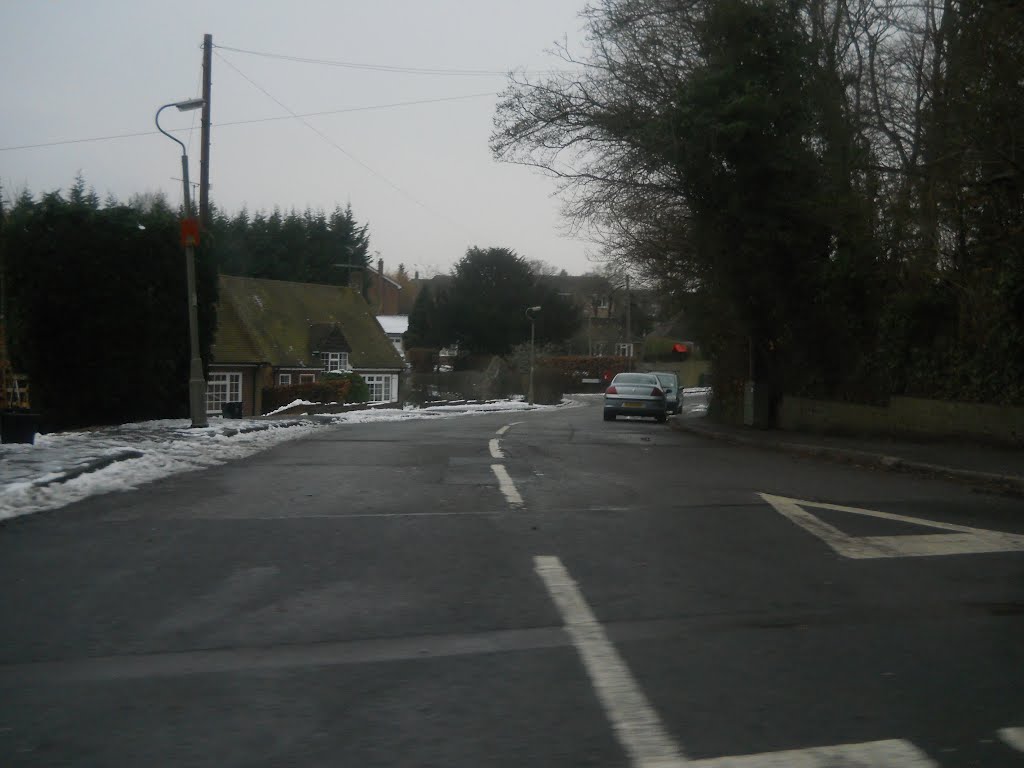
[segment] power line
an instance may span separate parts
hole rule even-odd
[[[265,95],[332,147],[385,183],[397,192],[413,202],[427,212],[444,219],[449,223],[461,229],[466,230],[463,225],[435,210],[370,166],[365,163],[292,110],[286,105],[246,75],[233,64],[215,50],[214,54],[254,87]]]
[[[215,48],[236,53],[299,63],[312,64],[358,70],[388,73],[439,76],[485,77],[507,76],[511,70],[497,70],[454,68],[431,68],[373,64],[304,57],[216,45]],[[545,70],[544,74],[554,74],[567,72],[562,70]]]
[[[338,109],[299,114],[298,117],[317,117],[354,112],[380,110],[408,106],[413,106],[452,101],[466,100],[494,96],[494,92],[484,92],[458,96],[442,97]],[[136,132],[104,136],[62,140],[40,143],[0,147],[0,152],[51,147],[64,145],[115,140],[153,135],[157,135],[158,131],[142,131]],[[294,119],[292,115],[286,115],[215,123],[218,128]],[[177,129],[168,129],[169,133],[192,131],[193,128],[181,128]]]

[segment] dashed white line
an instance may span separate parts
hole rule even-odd
[[[492,464],[491,467],[499,483],[499,487],[509,504],[519,507],[523,505],[523,501],[505,467],[500,464]]]
[[[535,568],[561,614],[567,631],[577,650],[620,743],[636,768],[672,768],[686,765],[685,756],[665,730],[658,716],[633,678],[627,666],[609,639],[559,558],[552,556],[535,556]]]
[[[1024,727],[1009,727],[998,730],[998,735],[1007,745],[1020,752],[1024,752]]]
[[[503,459],[504,455],[501,449],[499,444],[499,440],[495,438],[489,441],[489,448],[492,458],[499,459]]]

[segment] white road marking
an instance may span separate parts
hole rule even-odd
[[[535,568],[561,614],[567,631],[577,650],[620,743],[636,768],[673,768],[686,765],[684,754],[665,730],[658,716],[633,678],[627,666],[609,639],[559,558],[552,556],[535,556]]]
[[[567,632],[581,659],[618,740],[635,768],[833,768],[841,764],[845,768],[939,768],[937,764],[910,742],[903,740],[887,740],[690,761],[669,734],[573,580],[557,556],[534,556],[535,571],[543,582],[562,617]],[[1024,729],[1004,729],[999,734],[1006,740],[1006,732],[1016,732]]]
[[[726,757],[695,761],[689,764],[693,768],[831,768],[835,766],[846,768],[937,768],[938,764],[910,743],[903,740],[887,740],[881,741],[820,747],[733,757]]]
[[[998,735],[1007,745],[1020,752],[1024,752],[1024,727],[1009,727],[998,730]]]
[[[523,506],[523,501],[505,467],[500,464],[492,464],[491,467],[499,483],[499,487],[509,504],[516,506]]]
[[[852,507],[800,500],[760,493],[761,497],[784,516],[824,541],[841,556],[853,559],[866,559],[923,556],[933,556],[1024,551],[1024,535],[1013,534]],[[805,507],[824,509],[907,523],[952,532],[941,534],[878,536],[850,536],[807,511]]]
[[[500,435],[504,435],[507,432],[511,425],[506,425],[497,430],[496,434]]]
[[[504,455],[500,449],[499,440],[495,438],[489,441],[489,448],[492,458],[499,459],[503,459]]]

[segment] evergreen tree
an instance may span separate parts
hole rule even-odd
[[[165,211],[142,211],[128,206],[102,207],[77,182],[66,200],[58,193],[47,194],[37,204],[26,193],[12,211],[1,242],[8,302],[8,338],[12,360],[31,380],[34,407],[42,411],[47,428],[108,423],[186,415],[188,399],[189,341],[186,282],[177,216]],[[201,354],[207,358],[215,324],[216,269],[205,245],[197,252],[197,285]]]

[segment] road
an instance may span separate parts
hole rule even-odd
[[[914,476],[877,472],[708,441],[649,421],[604,422],[594,400],[584,407],[541,413],[494,414],[445,420],[339,426],[244,460],[0,525],[0,577],[4,582],[0,637],[0,758],[4,766],[618,766],[627,767],[1020,766],[1024,764],[1024,524],[1020,501]]]

